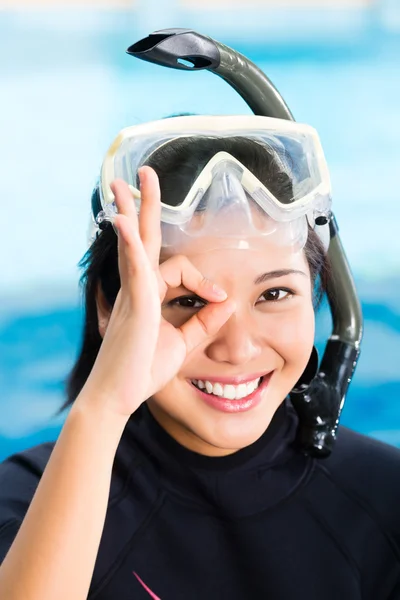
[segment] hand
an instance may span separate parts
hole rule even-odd
[[[138,218],[131,191],[124,181],[116,180],[112,186],[118,211],[114,224],[118,232],[119,269],[121,285],[96,362],[84,388],[86,396],[105,403],[113,412],[128,417],[150,396],[164,387],[178,372],[188,353],[210,336],[214,336],[235,310],[234,302],[226,299],[226,294],[208,280],[183,256],[174,256],[160,266],[161,232],[160,219],[161,211],[160,192],[157,174],[149,167],[143,167],[140,171],[141,193],[141,210]],[[161,317],[161,305],[169,288],[178,287],[182,285],[209,302],[199,311],[180,327],[176,328]]]

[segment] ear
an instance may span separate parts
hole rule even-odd
[[[97,289],[96,296],[97,313],[99,334],[103,339],[107,330],[107,329],[111,314],[111,310],[107,302],[99,282]]]

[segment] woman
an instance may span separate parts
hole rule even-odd
[[[298,418],[287,397],[307,369],[314,342],[314,310],[329,275],[323,241],[304,213],[285,221],[283,216],[298,199],[293,187],[299,180],[299,147],[292,136],[282,152],[242,130],[233,136],[210,130],[204,133],[152,137],[140,170],[140,217],[132,198],[139,195],[128,175],[111,183],[104,167],[100,227],[83,263],[86,300],[86,318],[82,349],[69,380],[68,399],[71,408],[57,443],[43,445],[6,460],[0,470],[0,596],[8,600],[115,599],[223,599],[274,598],[393,600],[400,598],[400,451],[341,428],[332,456],[323,462],[302,453],[295,443]],[[177,223],[183,197],[195,210],[190,218]],[[120,157],[132,160],[133,150],[120,139]],[[264,202],[254,194],[253,177],[265,192]],[[142,139],[137,127],[129,142]]]

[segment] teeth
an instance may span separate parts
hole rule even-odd
[[[252,382],[248,382],[250,383],[247,383],[247,395],[250,395],[255,389],[257,385],[257,383]]]
[[[247,394],[247,385],[245,384],[241,384],[237,386],[236,391],[235,399],[240,399],[246,396]]]
[[[213,394],[219,396],[223,396],[224,394],[224,390],[222,385],[218,383],[216,383],[213,385],[212,392]]]
[[[192,380],[193,384],[200,389],[205,390],[210,394],[211,394],[231,400],[243,398],[253,393],[260,383],[261,378],[247,383],[237,385],[225,384],[225,385],[217,382],[213,384],[209,381],[196,380]]]
[[[224,397],[229,399],[232,400],[236,398],[236,390],[235,386],[231,385],[225,385],[224,387],[224,391],[223,395]]]

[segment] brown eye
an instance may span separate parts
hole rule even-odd
[[[260,298],[262,298],[266,301],[271,302],[277,302],[288,298],[293,295],[293,291],[285,288],[274,288],[264,292]]]
[[[207,302],[199,297],[195,296],[183,296],[175,298],[168,302],[168,306],[176,306],[181,308],[190,309],[199,309],[203,307]]]

